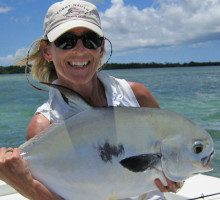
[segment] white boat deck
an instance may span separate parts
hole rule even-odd
[[[16,190],[15,190],[11,187],[2,181],[0,181],[0,200],[26,200],[28,199],[22,196],[23,195],[18,194]]]
[[[167,200],[187,200],[191,199],[208,200],[220,200],[220,178],[199,174],[198,174],[186,180],[184,185],[180,191],[176,194],[170,193],[165,194]],[[212,195],[214,196],[210,196],[208,195]],[[212,194],[218,194],[216,195],[215,195]],[[205,197],[208,196],[209,196],[209,197]]]
[[[199,175],[194,176],[186,180],[184,185],[180,191],[176,194],[172,193],[165,193],[165,196],[167,200],[181,200],[198,199],[203,200],[201,199],[208,200],[220,200],[220,178],[204,175],[199,174]],[[24,197],[19,194],[12,188],[6,184],[4,182],[0,181],[0,200],[26,200],[28,199]],[[215,194],[217,195],[212,195]]]

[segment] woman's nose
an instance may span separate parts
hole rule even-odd
[[[79,52],[84,52],[86,48],[84,47],[83,42],[81,39],[78,39],[76,44],[74,48],[72,49]]]

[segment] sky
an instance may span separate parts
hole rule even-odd
[[[87,0],[96,5],[99,11],[104,35],[111,40],[113,47],[113,54],[109,62],[112,63],[148,63],[152,62],[163,63],[187,63],[192,61],[199,62],[213,62],[220,61],[220,0]],[[22,56],[26,55],[28,49],[33,41],[42,37],[43,33],[43,23],[45,15],[50,5],[58,1],[55,0],[0,0],[0,66],[4,66],[13,65],[15,60]],[[109,54],[110,45],[106,42],[107,53]]]

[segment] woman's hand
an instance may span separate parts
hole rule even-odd
[[[165,178],[168,185],[166,186],[163,185],[160,179],[155,179],[154,181],[156,185],[161,192],[172,192],[177,193],[182,187],[184,183],[185,182],[174,182],[170,180],[164,175]]]
[[[31,173],[26,162],[22,157],[20,154],[20,150],[17,148],[6,148],[4,147],[0,149],[0,179],[10,185],[17,190],[21,194],[29,199],[34,200],[61,200],[61,198],[56,195],[49,190],[41,183],[33,178]]]
[[[15,148],[16,149],[9,148],[7,149],[3,147],[3,148],[0,149],[0,179],[4,181],[13,187],[15,185],[19,184],[20,186],[24,185],[28,183],[29,185],[33,180],[31,174],[26,163],[20,154],[20,153],[19,149]]]

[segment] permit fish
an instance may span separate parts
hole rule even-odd
[[[214,154],[214,147],[213,140],[207,132],[189,120],[182,116],[173,112],[161,109],[138,107],[92,107],[83,100],[78,94],[71,90],[62,86],[47,83],[48,86],[56,88],[67,98],[70,109],[68,116],[63,120],[51,126],[40,134],[20,146],[21,154],[28,164],[31,172],[33,176],[54,192],[66,200],[78,199],[79,200],[114,200],[137,196],[157,189],[154,183],[154,178],[160,178],[165,185],[166,184],[163,174],[169,179],[176,182],[180,182],[197,173],[206,172],[212,170],[210,163]],[[76,105],[79,113],[72,115],[70,113],[76,113]]]

